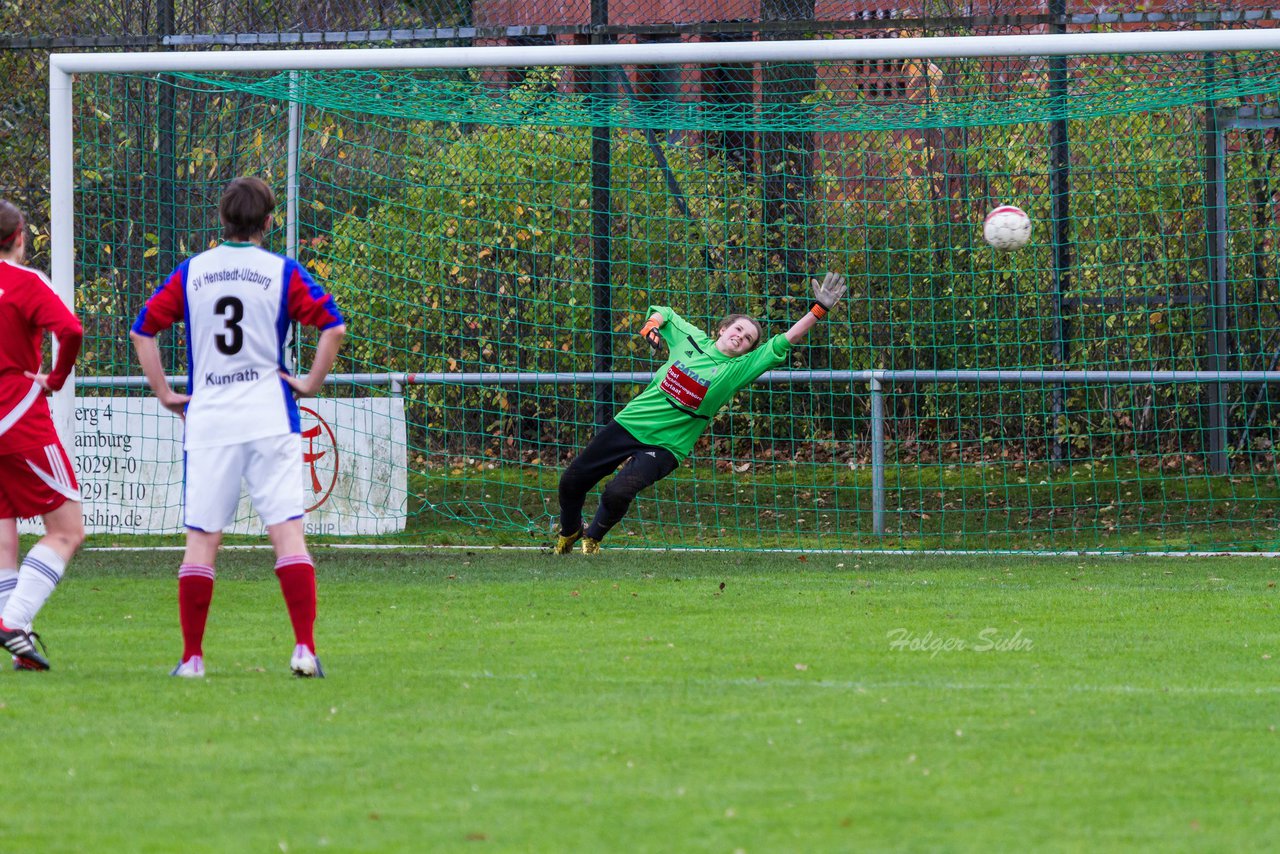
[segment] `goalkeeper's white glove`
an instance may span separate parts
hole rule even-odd
[[[816,278],[812,282],[816,302],[810,311],[819,319],[824,317],[829,309],[833,307],[847,291],[844,276],[832,271],[827,273],[820,283]]]

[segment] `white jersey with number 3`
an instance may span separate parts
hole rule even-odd
[[[284,366],[284,349],[291,320],[324,329],[344,322],[334,302],[296,261],[267,251],[253,244],[225,243],[183,262],[148,302],[133,327],[135,331],[152,336],[181,319],[187,322],[190,402],[186,412],[186,449],[216,447],[299,431],[299,415],[292,391],[278,373]]]

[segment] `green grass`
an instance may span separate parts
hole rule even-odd
[[[1086,850],[1269,850],[1280,828],[1272,790],[1280,768],[1280,646],[1275,563],[1261,558],[1042,559],[607,552],[597,560],[508,551],[359,552],[318,549],[322,601],[318,637],[328,679],[302,682],[286,675],[291,636],[267,551],[224,552],[205,651],[209,675],[203,682],[168,678],[179,652],[173,553],[83,553],[39,619],[56,669],[46,674],[0,672],[0,727],[11,808],[0,813],[0,849],[16,851],[623,851]],[[1019,648],[978,650],[984,633]],[[904,632],[926,648],[893,648]]]

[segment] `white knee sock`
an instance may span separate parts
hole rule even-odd
[[[37,544],[29,551],[18,572],[17,582],[0,615],[0,620],[9,628],[26,627],[32,623],[36,615],[55,588],[65,572],[66,562],[50,548]]]
[[[0,613],[2,613],[7,602],[17,583],[18,573],[17,569],[11,568],[0,569]]]

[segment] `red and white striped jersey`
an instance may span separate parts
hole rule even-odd
[[[43,389],[23,373],[39,373],[41,368],[43,337],[46,331],[52,333],[58,340],[57,360],[48,376],[48,383],[55,390],[62,387],[73,368],[83,336],[81,323],[53,291],[48,279],[39,271],[6,261],[0,261],[0,452],[16,453],[46,446],[58,441]]]

